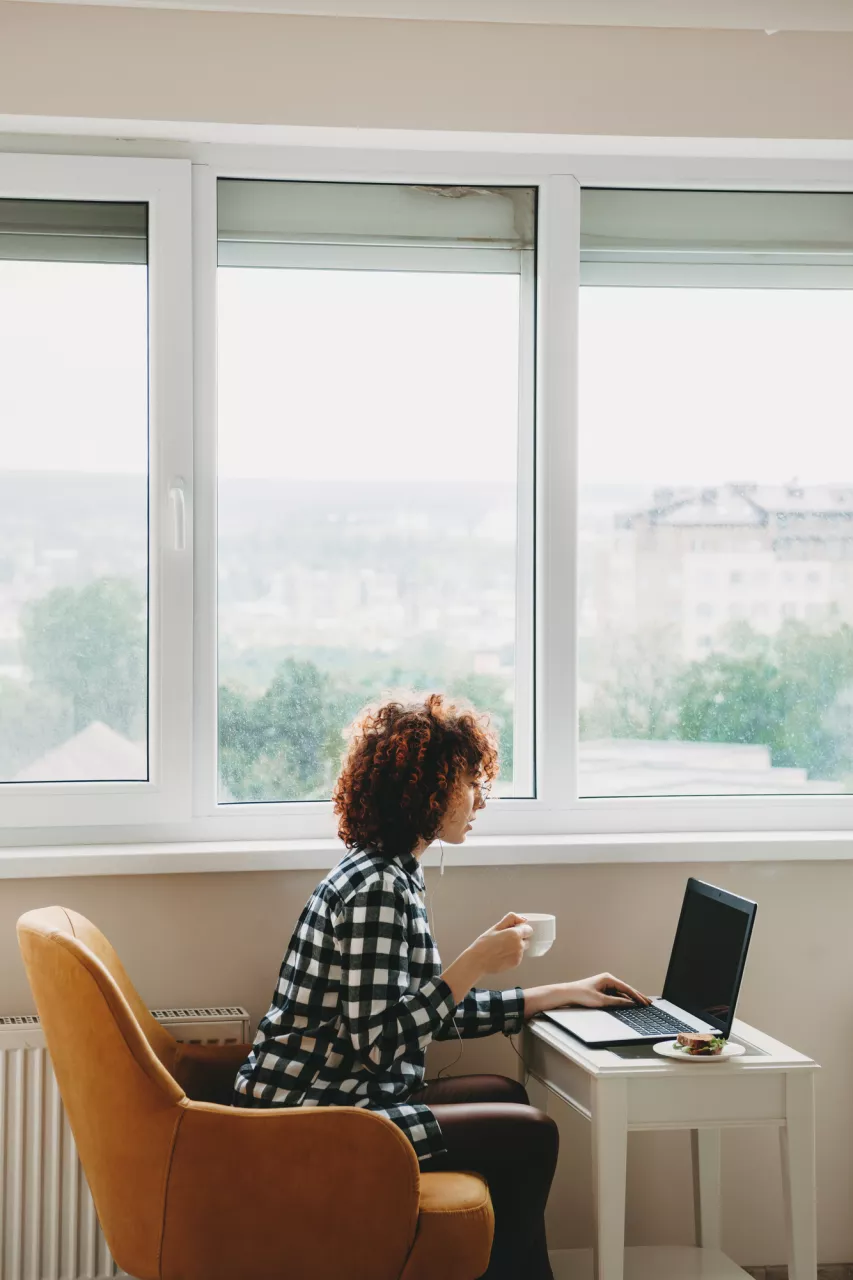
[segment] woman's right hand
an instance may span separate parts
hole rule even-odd
[[[520,963],[533,931],[523,916],[510,912],[499,922],[479,936],[470,948],[476,955],[482,973],[498,973],[514,968]]]
[[[494,974],[516,967],[520,962],[533,932],[532,928],[523,917],[510,912],[498,923],[478,937],[445,971],[442,976],[450,988],[457,1003],[462,1000],[471,988],[477,985],[484,974]]]

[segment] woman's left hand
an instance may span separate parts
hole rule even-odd
[[[566,1005],[590,1008],[624,1007],[632,1004],[647,1005],[651,1003],[650,999],[623,981],[608,973],[603,973],[563,985]]]

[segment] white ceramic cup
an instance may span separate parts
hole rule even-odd
[[[533,930],[525,955],[532,957],[543,956],[551,947],[556,937],[556,917],[552,914],[518,912],[527,922]]]

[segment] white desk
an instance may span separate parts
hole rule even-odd
[[[720,1188],[720,1133],[726,1127],[768,1125],[779,1129],[784,1191],[789,1280],[816,1280],[814,1076],[817,1063],[737,1020],[730,1037],[748,1047],[744,1057],[720,1063],[681,1063],[664,1061],[648,1046],[590,1049],[543,1016],[525,1025],[523,1049],[531,1101],[547,1110],[548,1094],[559,1097],[592,1124],[593,1184],[596,1241],[592,1259],[578,1255],[563,1262],[565,1276],[595,1275],[596,1280],[660,1280],[667,1276],[736,1280],[746,1274],[721,1253]],[[689,1129],[692,1134],[697,1249],[628,1249],[624,1245],[627,1132],[651,1129]]]

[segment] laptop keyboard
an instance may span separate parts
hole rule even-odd
[[[688,1032],[696,1029],[675,1018],[665,1011],[653,1006],[638,1006],[626,1008],[611,1008],[606,1011],[627,1026],[639,1033],[646,1035],[661,1034],[666,1036],[675,1035],[679,1032]]]

